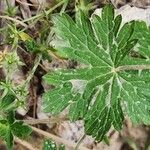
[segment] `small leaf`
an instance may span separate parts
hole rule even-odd
[[[104,136],[104,139],[103,139],[105,143],[109,146],[110,144],[109,138],[106,136]]]
[[[16,97],[15,95],[9,92],[5,95],[5,97],[0,100],[0,109],[5,110],[13,109],[10,107],[14,105],[11,104],[15,101]]]
[[[65,146],[62,144],[61,143],[58,147],[54,141],[47,139],[45,141],[44,139],[43,149],[41,150],[65,150]]]
[[[40,48],[39,47],[37,43],[32,39],[30,40],[26,40],[25,43],[27,50],[30,51],[34,52],[38,49]],[[38,51],[39,51],[40,50],[38,50]]]
[[[7,146],[9,150],[11,150],[13,146],[13,136],[11,132],[10,126],[6,120],[0,120],[0,137],[4,140],[5,140]]]
[[[6,120],[0,120],[0,137],[1,137],[5,139],[9,130],[9,125]]]
[[[29,41],[33,40],[27,33],[23,32],[19,32],[19,35],[22,41]]]
[[[9,124],[13,124],[15,121],[15,112],[13,111],[9,111],[7,114],[7,120]]]
[[[11,129],[13,134],[18,137],[23,138],[24,136],[24,138],[30,135],[32,131],[30,127],[27,125],[26,125],[21,121],[17,121],[11,125]]]
[[[57,146],[56,146],[55,142],[54,142],[50,140],[45,140],[44,143],[43,150],[57,150]]]
[[[59,146],[59,150],[65,150],[65,146],[62,144]]]

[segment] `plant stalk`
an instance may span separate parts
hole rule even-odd
[[[74,150],[78,150],[79,147],[81,143],[82,143],[86,136],[86,134],[84,134],[79,140],[77,143],[76,148],[75,146]]]
[[[42,55],[37,56],[37,59],[36,60],[33,68],[29,74],[29,75],[26,80],[23,86],[23,87],[27,85],[31,80],[33,78],[34,74],[38,67],[42,58]]]
[[[125,66],[120,66],[114,69],[116,73],[117,72],[128,70],[150,70],[150,65],[123,65]]]
[[[46,13],[48,15],[53,11],[67,1],[65,0],[63,0],[57,4],[53,7],[49,9],[49,10],[37,15],[26,19],[21,22],[28,22],[35,19],[44,17]]]
[[[16,23],[21,25],[26,28],[28,26],[26,24],[21,21],[11,17],[3,15],[0,15],[0,18],[12,21]]]
[[[19,137],[15,137],[15,142],[21,145],[25,148],[29,150],[38,150],[38,149],[34,147],[29,143],[28,142],[18,138]]]

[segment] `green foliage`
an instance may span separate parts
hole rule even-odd
[[[18,7],[15,7],[9,6],[7,10],[4,12],[6,15],[14,17],[17,13]]]
[[[24,138],[30,135],[32,131],[30,127],[27,125],[26,125],[21,121],[17,121],[15,122],[11,125],[11,127],[12,131],[15,136],[19,137]]]
[[[23,123],[22,121],[17,121],[15,118],[15,112],[14,112],[17,107],[16,98],[16,96],[12,93],[9,90],[6,95],[2,98],[0,100],[0,138],[1,138],[6,141],[7,147],[11,150],[13,147],[14,136],[21,137],[19,138],[27,137],[31,132],[31,128]]]
[[[0,101],[0,111],[5,111],[5,112],[9,110],[11,110],[13,105],[12,104],[15,100],[16,98],[14,94],[8,92]]]
[[[48,52],[48,47],[42,44],[37,43],[35,40],[31,39],[30,40],[26,40],[25,43],[27,50],[33,53],[38,54],[42,54],[42,58],[45,59],[47,59],[50,63],[51,61],[51,57]]]
[[[7,8],[4,13],[9,16],[10,16],[14,17],[17,13],[18,7],[12,6],[10,4],[9,0],[4,1],[6,2]]]
[[[1,36],[0,67],[1,72],[0,87],[0,139],[3,139],[6,143],[9,150],[13,149],[14,137],[18,137],[23,138],[27,137],[31,132],[31,128],[25,124],[21,121],[16,119],[15,114],[17,109],[21,107],[25,109],[27,102],[27,96],[29,96],[29,90],[30,82],[34,75],[39,65],[44,58],[51,62],[51,55],[50,57],[49,52],[52,48],[48,45],[51,40],[53,33],[51,33],[51,27],[49,19],[49,15],[57,8],[64,4],[63,9],[65,11],[69,1],[64,0],[54,6],[47,11],[43,11],[42,13],[23,20],[21,18],[23,13],[18,13],[18,7],[12,6],[9,0],[5,0],[4,4],[7,4],[6,9],[1,15],[2,22],[2,26],[0,30]],[[24,59],[24,54],[28,55],[33,54],[37,56],[34,63],[33,68],[28,68],[29,71],[27,77],[26,81],[22,78],[18,80],[18,71],[22,71],[22,66],[28,63],[28,59]],[[36,33],[36,36],[34,35],[30,38],[29,33],[35,33],[35,32],[29,32],[35,29]],[[34,23],[38,24],[37,28],[32,29]],[[20,61],[20,57],[25,63],[25,64]]]
[[[26,48],[28,52],[31,52],[35,54],[41,54],[43,59],[47,59],[50,63],[51,61],[51,57],[48,52],[49,48],[50,49],[48,45],[45,41],[45,39],[47,36],[45,32],[46,32],[47,30],[46,28],[46,31],[41,31],[40,37],[40,41],[37,41],[27,34],[28,33],[22,32],[23,31],[18,32],[19,39],[24,42]],[[44,32],[45,33],[45,37],[44,34]]]
[[[46,139],[44,142],[43,146],[43,150],[65,150],[65,146],[63,145],[57,146],[56,143],[50,140]]]
[[[30,127],[22,123],[24,122],[20,121],[15,121],[14,111],[13,113],[13,111],[9,111],[6,118],[8,120],[0,120],[0,137],[4,140],[6,141],[7,146],[9,150],[11,150],[13,147],[14,136],[20,137],[20,138],[29,136],[30,133],[31,135],[31,131],[32,131]]]
[[[5,72],[7,73],[6,79],[0,82],[0,90],[1,94],[0,101],[0,138],[2,138],[6,143],[9,150],[11,150],[13,147],[14,140],[14,136],[19,137],[21,138],[26,137],[31,133],[31,128],[23,123],[22,121],[17,121],[15,118],[15,110],[23,104],[20,103],[22,103],[27,94],[24,85],[14,86],[14,84],[12,82],[13,77],[15,73],[14,70],[17,70],[19,65],[20,66],[24,64],[20,61],[20,60],[17,54],[17,52],[10,52],[8,53],[6,49],[2,54],[1,52],[1,62],[0,62],[2,67],[5,68]]]
[[[112,126],[117,130],[121,130],[124,117],[126,114],[131,118],[132,122],[136,124],[141,123],[146,124],[150,124],[150,85],[149,83],[150,79],[149,74],[150,64],[149,55],[150,57],[149,48],[150,31],[144,22],[132,21],[125,24],[121,27],[122,16],[114,16],[114,10],[111,5],[107,5],[102,10],[101,16],[93,15],[89,20],[81,11],[78,15],[75,22],[66,14],[56,15],[53,16],[52,20],[54,24],[54,30],[57,38],[61,44],[55,44],[56,49],[65,53],[67,57],[74,59],[82,63],[84,67],[77,69],[63,70],[61,69],[43,76],[47,83],[55,85],[55,89],[48,91],[43,95],[44,107],[45,112],[49,112],[55,115],[57,115],[67,107],[69,108],[69,116],[72,121],[83,119],[85,123],[85,131],[88,135],[92,135],[97,141],[101,141]]]

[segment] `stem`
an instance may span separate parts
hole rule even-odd
[[[44,124],[57,123],[58,121],[57,120],[45,119],[32,119],[28,120],[22,120],[27,124],[33,125],[38,124]]]
[[[125,66],[120,66],[114,69],[116,73],[117,72],[118,72],[126,70],[150,70],[150,65],[123,65]]]
[[[77,143],[76,148],[75,146],[74,150],[78,150],[79,147],[83,140],[85,139],[86,135],[85,133],[79,140]]]
[[[69,1],[70,0],[66,0],[60,12],[60,13],[64,13],[68,5]]]
[[[70,148],[75,148],[76,146],[76,144],[74,142],[66,140],[67,139],[63,139],[57,136],[50,133],[44,131],[40,129],[36,128],[32,126],[31,125],[32,130],[38,133],[39,134],[40,134],[55,141],[59,143],[61,143],[65,145]],[[79,150],[90,150],[88,148],[81,146],[80,145]]]
[[[42,55],[38,55],[40,56],[38,57],[34,66],[32,70],[31,71],[31,72],[22,86],[22,88],[25,88],[26,86],[30,81],[33,77],[36,70],[42,58]],[[17,100],[20,101],[20,99],[17,95],[15,90],[12,88],[11,87],[11,91],[15,94]]]
[[[53,11],[64,3],[65,3],[66,0],[63,0],[57,4],[53,7],[51,8],[47,11],[45,11],[45,12],[32,17],[28,18],[22,21],[24,22],[28,22],[35,19],[44,17],[46,12],[47,16],[48,15]]]
[[[56,123],[60,123],[66,120],[68,120],[68,118],[67,117],[61,118],[57,117],[59,118],[55,117],[53,117],[45,119],[34,119],[31,117],[27,117],[27,118],[23,120],[26,124],[34,125],[37,124],[47,124]]]
[[[24,23],[27,22],[28,22],[35,19],[44,17],[46,12],[47,16],[48,15],[53,11],[67,1],[65,0],[64,0],[60,2],[53,7],[47,11],[45,11],[45,12],[32,17],[26,19],[22,21],[16,19],[8,16],[3,15],[5,16],[1,15],[0,14],[0,18],[10,20],[17,23],[18,24],[23,25],[21,26],[25,27],[25,30],[28,26],[28,25]]]
[[[29,74],[29,75],[26,80],[23,86],[24,87],[30,82],[33,77],[35,72],[37,69],[37,68],[39,65],[42,58],[42,55],[39,55],[38,58],[37,58],[33,68]]]
[[[10,4],[9,4],[8,0],[6,0],[7,7],[10,8]]]
[[[3,15],[5,16],[1,15],[0,14],[0,18],[10,20],[17,23],[18,24],[22,25],[23,27],[27,28],[27,25],[21,21],[11,17],[7,16]]]
[[[24,147],[30,150],[38,150],[38,149],[34,147],[29,143],[26,141],[20,139],[16,137],[15,138],[15,142],[22,145]]]

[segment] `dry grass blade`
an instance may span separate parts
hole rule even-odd
[[[28,5],[25,5],[20,3],[20,9],[22,13],[23,18],[26,19],[31,17],[32,16],[31,13],[30,9]],[[21,0],[24,2],[22,3],[27,3],[27,1],[25,0]]]
[[[22,0],[16,0],[16,2],[17,2],[24,5],[33,6],[37,6],[39,5],[32,4],[25,2],[20,1]]]

